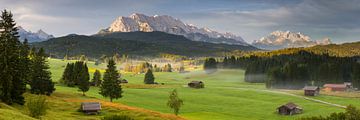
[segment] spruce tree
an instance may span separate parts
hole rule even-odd
[[[18,78],[16,79],[14,79],[13,83],[12,98],[14,101],[14,102],[22,105],[25,103],[24,98],[22,95],[26,90],[26,82],[27,84],[30,80],[30,65],[31,63],[29,57],[28,58],[30,48],[29,47],[27,39],[26,38],[22,44],[21,43],[20,50],[20,54],[19,58],[20,58],[18,65],[16,66],[18,71],[19,72],[15,73]]]
[[[206,59],[203,67],[206,73],[212,73],[217,71],[217,63],[215,59],[213,58],[209,58],[207,59]]]
[[[22,95],[25,91],[24,77],[23,71],[21,68],[22,67],[20,63],[22,62],[21,51],[22,46],[18,38],[18,34],[15,22],[12,17],[14,16],[8,11],[4,10],[1,15],[0,24],[0,80],[0,99],[4,102],[8,104],[12,104],[14,102],[21,104],[25,103]]]
[[[32,94],[38,94],[51,95],[54,90],[55,90],[54,85],[54,84],[51,79],[51,74],[49,71],[49,67],[47,63],[46,58],[47,57],[44,50],[42,48],[37,52],[36,52],[34,57],[32,60],[32,78],[30,84],[30,90]]]
[[[64,81],[65,85],[70,86],[68,87],[73,87],[75,86],[75,82],[74,77],[75,79],[74,75],[75,77],[74,69],[74,65],[75,67],[74,63],[71,63],[67,65],[69,66],[65,69],[63,77],[64,77]]]
[[[101,72],[99,70],[95,70],[94,75],[93,73],[92,85],[95,86],[99,86],[101,83]]]
[[[79,79],[79,83],[78,85],[79,91],[82,91],[83,95],[84,96],[85,96],[85,92],[87,92],[89,90],[90,86],[89,79],[89,75],[88,68],[86,64],[84,64],[82,69],[81,70]]]
[[[100,92],[99,92],[102,96],[107,97],[109,97],[111,102],[112,102],[113,99],[117,99],[122,97],[122,94],[123,92],[120,84],[119,77],[120,79],[120,75],[116,69],[116,64],[114,60],[110,59],[109,58],[107,68],[104,74],[102,84],[101,82]]]
[[[154,84],[155,77],[154,76],[151,70],[152,69],[148,69],[145,75],[144,79],[144,83],[147,84]]]
[[[73,69],[73,74],[72,78],[73,76],[72,80],[75,84],[76,85],[80,84],[79,83],[79,78],[81,77],[80,74],[82,70],[84,63],[82,61],[78,61],[76,62],[75,63]]]
[[[25,37],[23,44],[22,42],[21,53],[20,51],[21,56],[20,57],[22,62],[20,63],[21,65],[22,71],[21,69],[22,76],[21,74],[23,81],[24,79],[25,84],[29,84],[30,83],[31,75],[31,68],[30,70],[31,61],[29,56],[30,54],[30,50],[31,52],[28,42],[28,41]]]

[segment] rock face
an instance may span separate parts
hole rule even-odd
[[[19,39],[22,41],[26,38],[27,39],[29,43],[34,42],[39,42],[47,40],[51,38],[55,38],[54,37],[53,35],[50,35],[41,30],[41,29],[36,32],[34,32],[28,31],[23,28],[20,26],[18,26]]]
[[[148,16],[141,14],[135,13],[128,17],[124,17],[122,16],[118,18],[106,29],[101,30],[98,34],[105,34],[111,32],[128,32],[141,31],[146,32],[159,31],[178,35],[182,35],[191,40],[196,41],[201,41],[215,43],[221,43],[239,45],[248,45],[241,37],[230,33],[221,33],[211,30],[207,28],[199,28],[191,24],[186,24],[179,20],[167,15],[157,16],[159,15],[152,16]]]
[[[324,40],[314,41],[308,36],[305,35],[301,33],[296,33],[288,31],[275,31],[269,34],[271,35],[264,37],[263,37],[259,40],[257,40],[253,41],[252,45],[259,48],[263,49],[272,50],[287,48],[306,47],[308,47],[318,45],[324,45],[331,44],[331,42],[329,38],[325,38]]]

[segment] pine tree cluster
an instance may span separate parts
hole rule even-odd
[[[26,38],[23,43],[19,41],[18,36],[17,28],[11,12],[5,10],[1,12],[0,27],[0,89],[0,97],[1,101],[7,104],[17,103],[18,104],[23,105],[25,102],[23,95],[26,91],[26,84],[29,84],[31,93],[38,94],[43,94],[50,95],[55,89],[54,84],[51,80],[50,74],[51,74],[48,70],[49,68],[46,62],[47,55],[43,49],[36,50],[34,47],[31,51]]]
[[[74,63],[68,63],[65,68],[63,74],[61,81],[64,84],[70,87],[73,87],[77,85],[81,84],[82,81],[89,81],[89,75],[88,68],[86,63],[82,61],[78,61]]]

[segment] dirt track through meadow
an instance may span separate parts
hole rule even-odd
[[[230,87],[216,87],[219,88],[236,89],[247,90],[252,90],[256,91],[267,92],[279,94],[287,95],[300,98],[303,99],[309,100],[310,101],[324,104],[336,107],[342,108],[346,108],[346,106],[341,105],[333,103],[328,102],[321,100],[308,97],[303,96],[290,93],[281,91],[269,90],[260,89],[250,88],[246,88]]]

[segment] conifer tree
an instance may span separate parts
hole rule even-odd
[[[14,16],[8,11],[4,10],[1,15],[0,24],[0,80],[0,99],[4,102],[8,104],[12,104],[13,102],[17,103],[22,104],[24,103],[24,99],[22,95],[25,91],[25,86],[24,81],[25,77],[21,68],[22,67],[20,63],[22,62],[21,51],[22,46],[18,38],[18,34],[15,22],[12,17]]]
[[[99,92],[102,96],[107,97],[109,97],[111,102],[114,100],[112,99],[117,99],[122,97],[122,93],[123,93],[120,83],[119,79],[120,77],[120,75],[116,69],[116,64],[114,60],[110,59],[109,58],[107,68],[104,74],[102,84],[101,82],[100,92]]]
[[[30,70],[31,63],[30,56],[29,58],[30,52],[30,48],[28,42],[29,41],[25,38],[23,43],[22,44],[20,55],[21,61],[23,61],[19,64],[21,64],[22,71],[21,74],[22,74],[21,76],[24,81],[25,84],[29,84],[31,77],[31,68]]]
[[[203,67],[206,72],[208,73],[212,73],[217,71],[217,63],[215,59],[213,58],[210,58],[206,59]]]
[[[72,77],[71,81],[75,84],[73,85],[79,85],[79,81],[81,77],[81,75],[82,69],[85,67],[83,67],[85,63],[81,61],[77,61],[77,63],[76,61],[73,67],[72,76]]]
[[[92,85],[95,86],[100,86],[101,82],[101,72],[99,70],[95,70],[94,75],[93,73]]]
[[[30,65],[31,63],[29,57],[28,58],[30,48],[29,47],[27,39],[26,38],[22,44],[21,43],[20,49],[20,53],[18,66],[16,66],[18,71],[14,74],[18,77],[18,79],[14,79],[13,83],[12,98],[14,101],[14,102],[22,105],[25,103],[24,98],[22,95],[26,90],[26,82],[27,84],[30,80],[31,75],[30,72]]]
[[[32,94],[38,94],[51,95],[54,90],[55,90],[54,85],[54,84],[51,79],[51,73],[50,73],[48,64],[47,64],[45,51],[41,48],[35,54],[34,58],[32,60],[32,74],[30,85],[30,90]]]
[[[83,96],[85,96],[85,92],[87,92],[89,90],[90,86],[89,79],[89,75],[88,68],[86,64],[84,64],[82,69],[81,69],[78,86],[80,92],[81,90],[83,94]]]
[[[66,70],[64,77],[64,81],[66,85],[70,87],[74,87],[75,86],[75,82],[74,77],[75,79],[75,74],[74,69],[75,65],[74,63],[70,63],[67,69]]]
[[[154,84],[155,77],[154,76],[151,69],[148,69],[145,75],[144,79],[144,83],[147,84]]]

